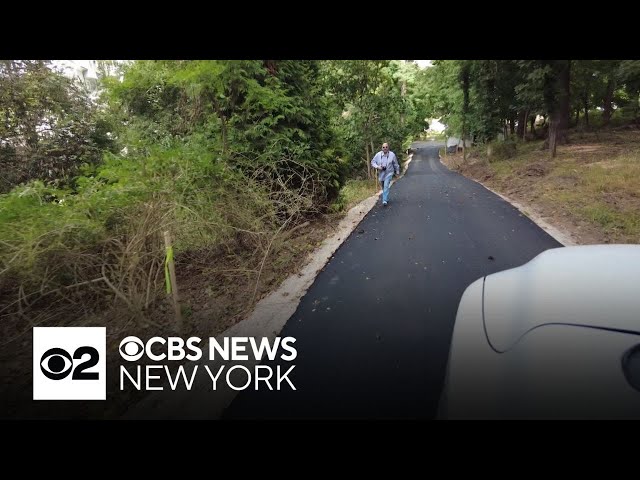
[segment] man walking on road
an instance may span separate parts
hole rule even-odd
[[[390,151],[389,148],[388,143],[385,142],[382,146],[382,150],[375,154],[371,162],[372,167],[379,171],[378,178],[383,190],[382,199],[383,206],[386,206],[388,202],[389,186],[394,173],[399,176],[400,172],[400,169],[398,161],[394,152]]]

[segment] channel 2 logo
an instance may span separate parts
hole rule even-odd
[[[106,400],[106,327],[34,327],[33,332],[33,400]]]

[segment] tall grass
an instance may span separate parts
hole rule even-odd
[[[317,173],[291,159],[264,159],[249,173],[233,169],[197,144],[179,148],[156,147],[143,157],[108,156],[101,167],[76,179],[74,190],[55,189],[36,181],[0,196],[0,331],[9,341],[15,333],[54,321],[56,325],[80,324],[100,312],[114,307],[123,308],[137,319],[143,319],[156,300],[162,297],[165,279],[164,264],[166,252],[162,233],[171,232],[176,257],[202,249],[232,256],[246,251],[251,264],[246,269],[257,286],[265,263],[274,251],[277,237],[317,209],[314,200],[321,195]]]

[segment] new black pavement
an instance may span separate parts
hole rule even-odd
[[[240,392],[224,415],[224,419],[331,419],[431,419],[435,417],[444,377],[451,336],[459,300],[466,287],[481,276],[524,264],[543,251],[562,246],[512,206],[480,185],[444,167],[439,161],[437,145],[421,144],[403,177],[391,187],[389,206],[376,205],[341,246],[317,278],[279,336],[294,336],[298,357],[292,362],[279,361],[264,363],[272,366],[280,364],[283,374],[292,364],[296,366],[289,375],[295,391],[284,381],[280,391],[267,389],[264,382],[258,391],[246,389]]]

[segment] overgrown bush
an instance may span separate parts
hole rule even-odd
[[[511,158],[515,156],[517,151],[516,142],[512,140],[508,140],[504,141],[497,141],[488,143],[486,147],[486,151],[487,157],[491,163],[493,161],[505,160]]]

